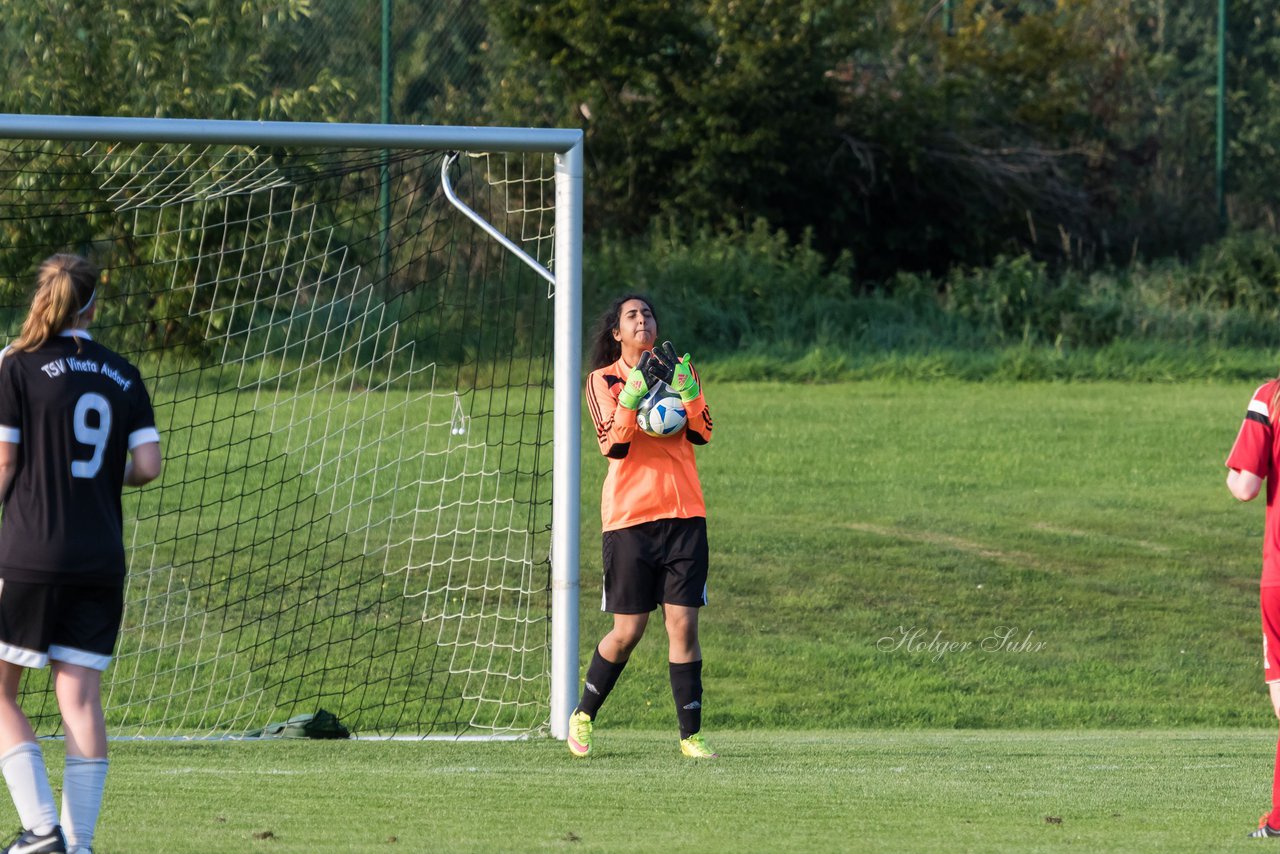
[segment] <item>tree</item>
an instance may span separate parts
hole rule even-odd
[[[351,90],[336,73],[326,68],[310,68],[306,77],[283,86],[271,68],[290,47],[284,25],[305,18],[311,11],[311,0],[209,0],[175,3],[165,0],[139,0],[126,4],[102,0],[65,0],[61,2],[0,4],[0,59],[7,71],[7,85],[0,93],[0,108],[6,112],[234,119],[284,119],[330,115],[351,99]]]
[[[828,73],[842,51],[849,24],[870,2],[855,0],[741,3],[736,0],[635,0],[560,0],[532,5],[515,0],[489,0],[493,28],[511,46],[514,60],[497,87],[500,113],[511,121],[565,124],[584,128],[591,178],[588,185],[595,222],[609,229],[635,233],[657,216],[669,215],[697,223],[749,222],[762,217],[797,234],[813,222],[813,196],[822,186],[823,163],[835,147],[836,92]]]
[[[636,0],[614,4],[605,0],[557,0],[533,5],[517,0],[490,0],[488,6],[496,30],[513,50],[494,91],[497,114],[513,122],[583,127],[586,135],[590,219],[607,227],[634,230],[655,215],[675,184],[672,174],[687,146],[694,90],[714,56],[710,36],[692,4],[678,0]]]
[[[304,81],[301,74],[279,75],[280,58],[292,43],[288,29],[311,13],[310,0],[209,0],[177,4],[164,0],[136,0],[128,5],[102,0],[77,0],[73,2],[0,4],[0,57],[8,71],[8,86],[0,91],[0,110],[21,113],[246,119],[311,118],[329,116],[351,101],[351,89],[330,69],[313,69]],[[21,304],[39,260],[53,252],[70,249],[92,255],[97,245],[111,245],[111,266],[126,268],[123,300],[132,312],[166,322],[148,332],[168,343],[202,343],[200,319],[185,326],[172,318],[185,317],[192,295],[172,290],[173,278],[162,266],[143,264],[137,231],[160,233],[157,243],[217,239],[196,229],[200,212],[187,205],[165,211],[140,207],[131,223],[123,226],[114,214],[85,204],[116,169],[138,169],[138,162],[128,164],[128,146],[116,152],[101,146],[92,157],[81,156],[84,145],[35,142],[15,144],[1,153],[10,177],[0,189],[0,206],[11,213],[0,222],[0,289],[12,304]],[[185,163],[198,155],[172,151],[161,164],[144,168],[171,170],[176,181]],[[175,266],[196,264],[191,254],[172,249]],[[243,203],[243,199],[219,198],[206,202],[213,209]],[[180,312],[171,303],[184,303]]]

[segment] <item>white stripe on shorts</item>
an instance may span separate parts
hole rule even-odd
[[[13,645],[0,642],[0,660],[28,668],[42,668],[47,666],[49,658],[47,654]]]
[[[110,664],[111,656],[91,652],[59,645],[51,645],[48,656],[50,659],[84,667],[99,671],[105,671]]]

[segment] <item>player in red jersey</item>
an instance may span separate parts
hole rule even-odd
[[[655,350],[659,325],[648,298],[632,294],[618,298],[601,317],[592,340],[591,371],[585,392],[601,453],[610,461],[601,499],[603,576],[602,610],[613,614],[613,627],[598,644],[586,675],[581,701],[570,717],[568,747],[578,757],[590,754],[593,721],[643,635],[651,612],[661,605],[669,642],[669,675],[679,723],[681,753],[699,759],[716,758],[701,733],[702,656],[698,638],[698,609],[706,604],[708,561],[705,508],[693,449],[710,441],[712,424],[699,381],[687,355],[679,359],[669,342]],[[686,428],[669,436],[652,437],[637,428],[637,409],[647,390],[661,380],[681,395],[687,418]]]
[[[1280,719],[1280,507],[1275,506],[1280,478],[1275,475],[1280,464],[1280,442],[1275,442],[1274,425],[1280,410],[1280,380],[1273,380],[1260,387],[1250,400],[1243,423],[1226,462],[1228,468],[1227,485],[1232,494],[1241,501],[1249,501],[1257,496],[1266,482],[1266,512],[1263,546],[1263,565],[1260,588],[1264,675],[1276,716]],[[1280,836],[1280,741],[1278,741],[1273,783],[1272,810],[1260,819],[1258,828],[1250,833],[1251,837]]]

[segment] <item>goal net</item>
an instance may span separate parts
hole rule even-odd
[[[355,144],[334,146],[278,137],[308,126],[272,126],[275,137],[262,142],[264,125],[245,124],[245,142],[228,137],[228,123],[138,121],[149,141],[115,139],[87,119],[61,137],[13,138],[0,116],[0,332],[11,340],[26,315],[38,262],[58,250],[84,253],[102,269],[94,337],[139,365],[151,393],[166,464],[161,480],[123,496],[128,573],[124,625],[103,692],[112,735],[238,736],[298,714],[330,710],[357,734],[373,736],[515,734],[552,729],[552,561],[557,289],[565,287],[563,217],[557,226],[557,150],[524,141],[520,151],[379,146],[376,132]],[[53,733],[60,723],[46,674],[28,673],[22,701],[39,733]],[[576,529],[563,551],[576,583]],[[205,124],[221,126],[212,141],[190,140]],[[446,197],[451,194],[494,234],[488,233]]]

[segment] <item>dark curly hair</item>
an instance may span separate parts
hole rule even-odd
[[[657,311],[652,301],[648,296],[638,293],[628,293],[614,299],[609,306],[598,318],[590,334],[589,370],[596,370],[611,364],[621,357],[621,344],[613,336],[613,332],[619,328],[621,308],[624,304],[633,299],[642,301],[648,306],[656,321],[658,321]]]

